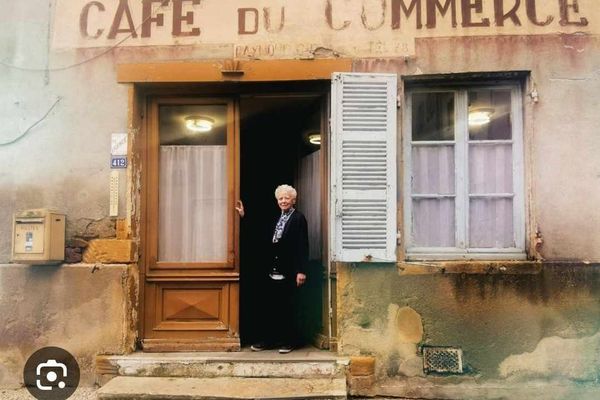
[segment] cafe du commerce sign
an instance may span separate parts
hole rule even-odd
[[[59,49],[122,46],[161,46],[184,45],[205,46],[207,50],[232,52],[234,58],[278,58],[310,56],[320,52],[326,55],[353,56],[399,56],[413,54],[415,38],[430,37],[501,35],[530,35],[564,33],[595,33],[600,12],[597,0],[302,0],[57,0],[54,18],[53,47]]]

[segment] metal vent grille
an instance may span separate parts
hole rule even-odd
[[[361,249],[365,248],[378,249],[386,249],[387,238],[386,233],[387,226],[386,207],[386,200],[368,199],[361,200],[357,199],[352,200],[344,199],[342,205],[342,247],[346,249]]]
[[[388,97],[387,93],[388,87],[386,82],[359,82],[345,81],[343,91],[342,118],[343,131],[378,132],[386,132],[388,120],[387,113],[387,107]]]
[[[342,184],[344,190],[385,190],[387,182],[387,149],[385,140],[374,141],[346,140],[342,146]]]
[[[463,373],[462,356],[462,350],[457,348],[445,347],[424,347],[423,350],[424,372],[428,373],[432,372],[441,373],[455,373],[459,374]]]

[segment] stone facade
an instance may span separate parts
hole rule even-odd
[[[448,398],[532,398],[532,386],[539,399],[593,398],[593,391],[600,391],[597,350],[600,345],[600,184],[598,93],[600,89],[600,10],[593,1],[522,1],[512,15],[507,1],[451,1],[443,16],[441,1],[411,2],[422,8],[421,27],[415,10],[407,11],[410,2],[326,1],[314,3],[304,11],[313,24],[304,24],[299,3],[287,2],[286,22],[295,35],[287,35],[274,4],[262,0],[241,12],[235,7],[221,11],[231,17],[227,25],[200,18],[200,7],[193,8],[207,42],[190,37],[174,38],[172,8],[166,10],[167,31],[151,23],[153,35],[125,40],[125,30],[112,41],[108,37],[121,2],[60,2],[50,0],[42,6],[28,2],[8,3],[0,33],[0,205],[0,387],[20,386],[22,363],[34,349],[50,344],[63,346],[78,356],[86,385],[94,383],[93,358],[98,354],[122,354],[134,350],[138,329],[138,309],[139,177],[130,169],[120,171],[119,216],[109,217],[110,134],[120,131],[136,136],[128,117],[130,85],[117,84],[118,64],[216,60],[224,65],[238,59],[316,59],[351,58],[354,72],[397,73],[401,98],[406,79],[422,76],[453,78],[512,72],[524,73],[523,90],[527,262],[442,262],[404,263],[401,239],[398,265],[339,263],[334,287],[338,353],[352,357],[349,378],[351,393]],[[53,267],[9,264],[12,215],[19,210],[54,206],[67,214],[67,264]],[[451,346],[463,349],[464,374],[438,375],[423,372],[423,346]],[[132,6],[132,23],[123,7],[115,30],[139,25],[144,9]],[[197,26],[179,19],[175,21],[183,31]],[[207,2],[205,12],[217,14],[216,3]],[[398,20],[408,41],[398,39]],[[478,27],[463,24],[485,21],[490,25]],[[405,167],[398,153],[399,178]],[[101,30],[99,46],[92,36]]]

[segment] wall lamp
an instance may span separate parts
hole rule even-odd
[[[321,143],[321,137],[320,133],[309,134],[308,139],[309,143],[316,145],[320,145]]]

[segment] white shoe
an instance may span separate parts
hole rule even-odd
[[[293,347],[290,345],[283,345],[285,346],[281,346],[278,351],[281,354],[285,354],[289,353],[293,351]]]
[[[265,350],[268,347],[263,343],[255,343],[250,346],[251,350],[256,352]]]

